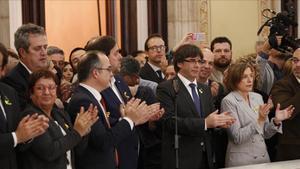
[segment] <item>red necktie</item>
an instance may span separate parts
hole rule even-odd
[[[104,99],[103,98],[102,96],[102,100],[101,98],[100,102],[103,107],[104,111],[105,120],[107,124],[108,128],[111,128],[111,126],[109,122],[109,112],[106,111],[106,103]],[[117,149],[115,147],[114,151],[115,155],[116,166],[118,169],[119,163],[119,157]]]

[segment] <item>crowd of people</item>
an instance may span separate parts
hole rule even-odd
[[[240,57],[234,61],[232,57],[232,42],[226,37],[215,37],[209,46],[194,44],[193,33],[189,33],[168,52],[163,38],[158,34],[151,35],[145,40],[144,51],[137,51],[123,58],[115,38],[111,36],[92,37],[83,47],[76,47],[70,52],[67,63],[64,50],[48,44],[47,35],[43,27],[31,23],[20,26],[15,33],[14,42],[16,53],[0,43],[0,168],[7,169],[149,169],[209,169],[238,166],[296,159],[300,159],[300,133],[297,128],[300,121],[300,49],[295,49],[293,55],[287,55],[271,48],[267,39],[256,53]]]

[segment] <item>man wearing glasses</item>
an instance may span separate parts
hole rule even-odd
[[[149,36],[145,42],[145,50],[148,56],[148,62],[141,68],[140,73],[141,78],[144,79],[156,82],[157,83],[164,81],[165,76],[162,69],[165,63],[167,63],[166,60],[166,48],[165,43],[161,36],[157,34],[152,34],[154,35]]]
[[[162,169],[180,168],[193,169],[209,169],[214,168],[213,163],[213,152],[212,148],[213,128],[220,127],[226,128],[230,126],[235,120],[228,112],[220,113],[214,109],[212,98],[209,87],[206,85],[198,83],[196,79],[199,73],[199,66],[203,57],[203,56],[200,50],[196,45],[186,44],[179,47],[174,54],[174,66],[177,76],[173,79],[168,80],[159,84],[157,90],[157,97],[165,111],[165,113],[162,118],[162,126],[163,130],[162,135]],[[175,153],[177,148],[179,154]],[[179,140],[175,140],[178,136]],[[178,132],[178,135],[173,134]],[[178,144],[178,147],[173,146]]]
[[[279,136],[277,154],[277,161],[287,160],[300,159],[300,132],[299,128],[300,118],[299,112],[300,113],[300,66],[300,48],[295,50],[292,58],[290,58],[292,63],[292,73],[286,76],[280,80],[275,83],[271,91],[272,99],[275,106],[280,102],[281,110],[289,106],[287,105],[293,105],[295,108],[294,112],[292,116],[289,120],[284,121],[282,129],[284,134]]]

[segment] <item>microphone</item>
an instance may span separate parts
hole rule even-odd
[[[179,86],[178,79],[173,79],[173,86],[176,96],[178,94],[179,90]]]
[[[175,106],[174,112],[175,116],[175,128],[174,141],[175,157],[175,169],[179,169],[179,142],[178,125],[178,110],[177,106],[178,106],[177,100],[177,96],[179,91],[179,84],[178,79],[174,78],[172,82],[173,87],[175,92],[175,102],[174,106]]]

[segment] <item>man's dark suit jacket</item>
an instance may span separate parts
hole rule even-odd
[[[121,144],[127,138],[132,135],[132,131],[129,124],[126,120],[122,120],[117,123],[110,129],[107,124],[102,110],[98,102],[90,92],[82,86],[78,86],[75,90],[72,96],[68,106],[68,112],[74,120],[82,105],[86,111],[90,104],[97,106],[99,113],[99,120],[92,126],[91,131],[88,136],[88,139],[84,139],[85,148],[81,148],[82,152],[78,153],[75,160],[76,165],[76,169],[115,169],[116,167],[114,151],[117,146]]]
[[[282,110],[290,105],[294,105],[295,109],[291,118],[292,119],[285,120],[282,125],[283,133],[282,135],[279,135],[278,145],[277,160],[291,160],[300,158],[300,132],[299,128],[300,120],[300,85],[293,74],[287,76],[280,80],[275,83],[271,91],[272,100],[274,104],[280,103]]]
[[[15,131],[22,116],[19,110],[18,96],[15,90],[9,86],[3,83],[0,83],[0,87],[1,101],[2,101],[6,116],[6,120],[7,124],[6,128],[0,128],[0,161],[1,169],[17,169],[16,154],[14,146],[14,142],[13,137],[11,133]]]
[[[135,130],[135,128],[130,135],[130,136],[123,140],[122,141],[117,147],[119,155],[119,169],[135,169],[137,168],[138,160],[138,136]],[[101,92],[101,93],[106,103],[106,108],[108,109],[106,110],[110,112],[110,120],[111,126],[115,126],[118,122],[121,117],[120,111],[119,110],[121,102],[113,91],[110,87]],[[119,92],[125,103],[132,97],[130,91],[128,87],[124,81],[120,76],[115,76],[115,84]]]
[[[139,164],[139,169],[161,169],[161,127],[160,122],[157,121],[153,122],[148,122],[144,124],[137,127],[137,132],[139,136],[140,140]],[[146,102],[149,105],[157,102],[156,96],[150,88],[145,86],[139,86],[136,94],[134,97]]]
[[[159,83],[163,81],[164,81],[164,79],[160,79],[157,73],[158,72],[155,72],[149,64],[148,61],[146,64],[145,62],[144,68],[143,66],[140,70],[140,73],[139,74],[142,79],[144,79],[149,80],[154,82]]]
[[[162,169],[168,169],[175,168],[175,152],[174,145],[175,123],[175,115],[175,100],[177,104],[177,110],[178,116],[177,120],[178,124],[179,144],[179,169],[198,169],[204,166],[202,160],[204,155],[207,155],[209,168],[213,168],[212,137],[212,129],[205,130],[205,122],[204,118],[200,118],[200,116],[196,109],[192,99],[188,91],[180,79],[176,76],[175,78],[159,84],[157,90],[157,97],[165,111],[163,118],[162,151]],[[208,85],[198,84],[198,92],[200,99],[202,112],[205,112],[205,117],[209,115],[214,109],[212,98]],[[176,94],[172,83],[177,80],[179,85],[178,95]]]
[[[49,127],[45,133],[35,138],[30,142],[20,147],[20,153],[18,156],[19,168],[22,169],[66,169],[68,163],[71,163],[71,165],[74,165],[74,161],[73,156],[69,162],[66,156],[66,152],[73,149],[81,140],[81,137],[78,132],[73,129],[69,116],[65,113],[55,108],[52,109],[51,116],[53,118],[49,118]],[[25,109],[23,115],[37,113],[42,115],[46,115],[41,109],[33,105],[28,105]],[[65,137],[60,128],[56,123],[56,122],[63,128],[66,133]]]
[[[27,101],[26,94],[28,86],[28,79],[30,75],[29,73],[24,66],[20,63],[18,63],[16,67],[13,69],[11,71],[7,76],[2,79],[2,81],[12,87],[18,92],[21,109],[22,110],[26,107]]]

